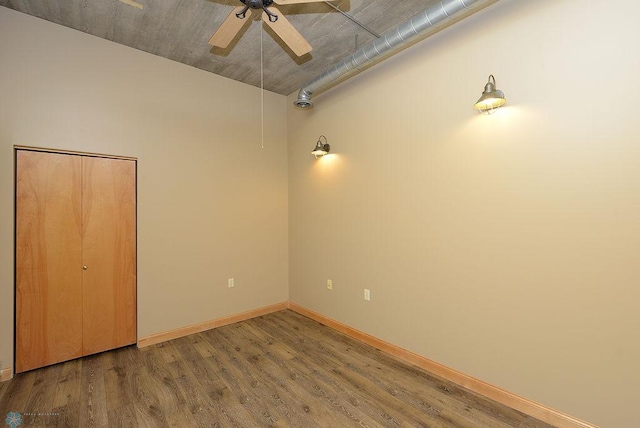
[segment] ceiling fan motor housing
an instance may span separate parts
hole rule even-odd
[[[241,0],[242,3],[249,7],[253,9],[262,9],[270,6],[273,2],[273,0]]]

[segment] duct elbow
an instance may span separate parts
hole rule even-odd
[[[306,89],[302,88],[298,93],[298,97],[296,101],[294,101],[294,106],[295,106],[302,109],[311,109],[313,106],[313,102],[311,101],[311,97],[312,93]]]

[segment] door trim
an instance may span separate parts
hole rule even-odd
[[[46,152],[62,154],[75,155],[106,158],[128,160],[136,161],[139,159],[136,157],[124,156],[118,155],[114,155],[99,153],[77,151],[69,150],[65,150],[49,148],[17,145],[14,145],[14,150],[22,150],[42,152]]]

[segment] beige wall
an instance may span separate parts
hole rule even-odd
[[[138,156],[139,160],[139,336],[144,336],[286,300],[288,295],[296,303],[488,382],[602,426],[638,426],[635,385],[640,384],[639,304],[640,204],[640,127],[634,107],[640,93],[640,56],[635,41],[640,39],[636,21],[640,8],[636,1],[502,0],[495,5],[316,99],[316,108],[308,113],[292,109],[284,98],[267,92],[266,104],[273,113],[267,123],[265,148],[261,150],[259,123],[243,120],[243,108],[259,103],[259,90],[30,17],[0,7],[0,358],[5,366],[13,357],[13,144]],[[492,116],[479,116],[470,109],[491,72],[509,99],[509,106]],[[319,134],[326,134],[335,154],[316,162],[308,153]],[[371,288],[372,302],[362,300],[362,289]],[[225,288],[228,277],[236,277],[236,289]],[[289,204],[287,208],[287,156],[289,161]],[[325,290],[328,277],[334,281],[334,291]]]
[[[637,402],[640,380],[640,127],[636,102],[640,99],[640,28],[637,24],[640,8],[638,1],[504,0],[315,99],[316,107],[311,111],[289,110],[290,298],[293,302],[502,388],[607,428],[640,426]],[[508,107],[491,116],[477,115],[471,108],[491,72],[508,97]],[[309,153],[319,134],[326,134],[334,154],[316,162]],[[363,301],[364,288],[371,289],[371,302]],[[328,278],[333,279],[333,291],[325,289]]]
[[[245,120],[244,113],[259,114],[260,94],[258,89],[0,7],[0,359],[5,367],[12,365],[13,345],[13,145],[40,146],[138,157],[138,333],[141,337],[284,301],[288,298],[287,221],[286,97],[266,92],[265,105],[273,114],[266,123],[264,150],[261,146],[260,120]],[[226,288],[229,277],[235,277],[235,289]]]

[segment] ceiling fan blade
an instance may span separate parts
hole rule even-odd
[[[118,0],[123,3],[137,8],[142,10],[144,7],[143,5],[135,1],[131,0]]]
[[[242,20],[235,15],[241,12],[245,7],[239,6],[234,9],[216,31],[209,40],[209,44],[221,48],[226,48],[245,25],[251,21],[249,18],[251,14],[251,9],[246,10],[246,15]]]
[[[291,50],[298,56],[302,56],[310,52],[313,49],[300,33],[293,27],[284,14],[274,7],[270,7],[278,17],[277,21],[273,22],[270,21],[266,13],[262,13],[262,18],[265,23],[271,27],[274,31]]]
[[[293,4],[308,3],[319,2],[323,2],[326,0],[274,0],[275,3],[279,5],[286,5]],[[337,1],[335,0],[327,0],[330,1]]]

